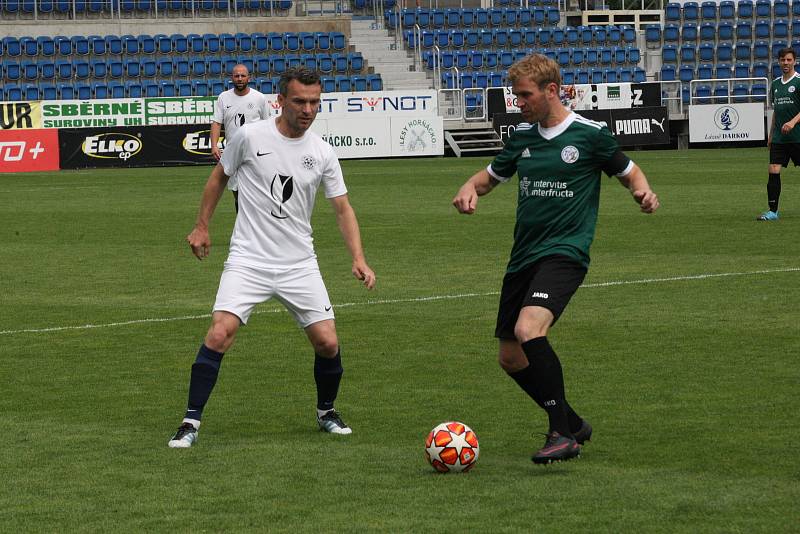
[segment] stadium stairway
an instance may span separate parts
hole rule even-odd
[[[413,60],[404,49],[392,49],[396,39],[389,36],[386,29],[373,29],[374,20],[363,20],[353,19],[351,23],[351,32],[349,43],[356,51],[361,53],[366,61],[382,78],[384,90],[425,89],[433,88],[433,82],[421,68],[418,72],[413,70]]]

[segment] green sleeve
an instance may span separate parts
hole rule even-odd
[[[495,158],[490,165],[490,173],[497,179],[504,182],[512,178],[517,171],[517,160],[521,151],[518,147],[518,143],[514,139],[513,135],[506,143],[503,150]]]

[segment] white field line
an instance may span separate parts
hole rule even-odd
[[[800,267],[784,268],[742,272],[714,273],[631,280],[624,280],[583,284],[581,288],[601,288],[614,286],[702,280],[715,278],[749,276],[778,273],[800,272]],[[12,335],[30,333],[44,333],[75,330],[84,330],[133,325],[147,323],[157,323],[210,318],[211,314],[205,314],[159,318],[149,318],[109,323],[51,327],[0,331],[0,335]],[[368,300],[361,302],[353,302],[336,304],[334,308],[340,308],[357,306],[380,305],[403,303],[411,303],[493,296],[499,295],[498,291],[482,293],[463,293],[459,294],[409,298]],[[284,308],[256,311],[253,314],[278,313],[285,313]]]

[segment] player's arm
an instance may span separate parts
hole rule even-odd
[[[494,178],[485,167],[476,173],[462,185],[452,202],[455,208],[462,214],[471,214],[475,212],[477,205],[477,198],[491,192],[500,181]]]
[[[796,114],[791,120],[783,124],[780,131],[784,134],[788,134],[800,121],[800,113]],[[773,122],[774,120],[774,112],[773,114]]]
[[[375,285],[376,281],[376,277],[374,273],[367,263],[363,251],[359,227],[355,213],[349,201],[348,194],[329,198],[334,209],[338,226],[343,237],[346,246],[352,258],[352,272],[355,277],[363,282],[368,289],[372,289]]]
[[[224,173],[222,165],[218,163],[213,169],[204,189],[199,210],[194,228],[186,238],[191,248],[194,255],[200,260],[209,255],[211,244],[210,237],[208,229],[211,218],[218,202],[224,191],[229,177]]]
[[[640,206],[642,212],[647,213],[653,213],[660,205],[657,195],[653,192],[645,175],[641,168],[633,162],[629,160],[629,165],[622,171],[615,173],[620,183],[630,191],[634,199]]]
[[[218,144],[221,132],[221,124],[217,122],[213,121],[211,123],[210,132],[211,150],[213,156],[218,162],[221,156],[221,151],[218,146]]]

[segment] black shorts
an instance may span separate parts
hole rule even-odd
[[[770,145],[769,164],[778,164],[784,167],[788,167],[790,160],[797,166],[800,161],[800,144],[796,143],[772,143]]]
[[[574,259],[561,255],[555,255],[542,258],[523,270],[505,275],[501,292],[495,337],[502,339],[515,339],[514,328],[522,308],[528,306],[539,306],[550,310],[554,316],[553,323],[554,325],[583,281],[587,272],[587,268]]]

